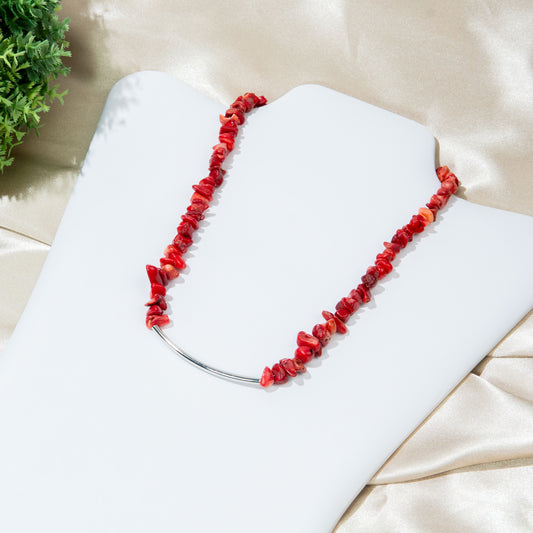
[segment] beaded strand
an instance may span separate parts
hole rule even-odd
[[[285,383],[288,379],[306,371],[305,364],[322,354],[322,348],[326,346],[334,333],[345,334],[347,330],[346,323],[362,304],[368,303],[371,298],[370,290],[393,269],[392,262],[397,254],[413,240],[413,236],[424,231],[425,227],[435,220],[438,211],[446,205],[451,195],[455,193],[460,184],[458,179],[445,165],[435,170],[441,186],[424,207],[420,208],[407,224],[397,230],[389,242],[384,242],[384,248],[376,257],[375,261],[361,278],[361,283],[336,304],[335,312],[322,311],[325,322],[314,325],[311,334],[301,331],[297,334],[296,342],[297,346],[293,358],[284,358],[270,367],[265,367],[259,382],[262,387]],[[167,283],[176,278],[186,266],[183,256],[193,241],[193,237],[213,197],[214,190],[222,184],[226,171],[220,167],[234,147],[238,127],[244,123],[246,113],[267,103],[266,97],[246,92],[234,101],[224,115],[220,115],[219,143],[214,146],[209,162],[209,175],[193,187],[194,193],[177,229],[177,234],[160,259],[160,268],[147,264],[146,269],[151,286],[150,299],[147,303],[146,326],[151,329],[155,326],[161,327],[169,324],[169,316],[163,312],[167,309],[165,297]]]

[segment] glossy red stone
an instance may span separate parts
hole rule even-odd
[[[347,328],[343,322],[332,313],[328,311],[322,311],[322,316],[327,320],[331,320],[332,318],[335,322],[336,327],[336,331],[340,334],[344,334],[348,332]]]
[[[265,367],[265,368],[260,379],[260,385],[263,387],[268,387],[274,384],[274,377],[272,371],[269,367]]]
[[[274,379],[274,383],[277,384],[281,384],[287,381],[288,377],[286,372],[283,366],[278,363],[277,363],[272,366],[272,372]]]
[[[340,308],[336,310],[335,315],[340,321],[345,322],[348,320],[352,313],[348,309],[344,308]]]
[[[206,185],[202,185],[196,184],[191,187],[195,190],[196,194],[197,193],[204,197],[206,200],[211,201],[214,190],[214,186]]]
[[[230,120],[221,126],[219,131],[221,135],[222,134],[226,133],[233,134],[237,134],[238,132],[238,128],[237,123],[235,119],[230,119]]]
[[[299,359],[300,360],[305,364],[312,360],[314,356],[314,352],[315,353],[313,349],[307,346],[298,346],[294,353],[294,357]]]
[[[178,269],[186,269],[186,264],[182,256],[178,253],[170,253],[160,259],[161,267],[168,264]]]
[[[199,185],[204,186],[208,186],[213,187],[213,191],[216,186],[216,183],[214,178],[210,176],[208,176],[199,181]]]
[[[185,215],[181,215],[181,220],[188,223],[192,226],[195,231],[199,228],[199,224],[197,219],[193,216],[189,214],[183,214]]]
[[[336,305],[336,310],[345,309],[351,314],[352,314],[359,308],[359,304],[360,298],[359,299],[355,299],[350,297],[343,297]]]
[[[331,338],[331,334],[327,327],[327,324],[317,324],[313,327],[312,332],[313,336],[318,339],[322,347],[326,346],[329,342]]]
[[[379,278],[379,273],[376,267],[374,266],[373,266],[368,268],[366,274],[361,277],[362,284],[366,286],[364,287],[370,288],[374,287],[376,285]]]
[[[229,133],[224,133],[219,135],[219,140],[220,142],[224,142],[227,146],[229,151],[232,151],[234,148],[235,140],[235,136]]]
[[[383,244],[385,247],[385,248],[390,250],[397,254],[400,252],[401,248],[400,244],[388,242],[384,242]]]
[[[293,362],[297,373],[304,373],[306,372],[306,368],[304,365],[304,363],[298,358],[296,357],[292,359]]]
[[[164,264],[162,267],[162,271],[164,271],[168,278],[168,280],[172,280],[176,279],[179,275],[179,270],[174,265],[170,264]]]
[[[389,261],[383,260],[379,260],[377,261],[376,262],[376,266],[379,272],[379,278],[381,279],[391,272],[393,269],[393,267]]]
[[[283,368],[287,374],[287,375],[291,377],[296,377],[297,373],[296,367],[293,360],[289,358],[285,358],[285,359],[280,360],[280,364]]]
[[[371,294],[369,288],[362,284],[359,284],[356,289],[356,291],[360,294],[363,303],[368,303],[371,299]]]
[[[157,294],[151,298],[145,305],[148,306],[158,305],[161,309],[166,310],[167,308],[167,304],[163,295]]]
[[[209,175],[215,182],[215,187],[218,187],[223,183],[225,172],[223,169],[217,168],[215,168],[210,170]]]
[[[413,215],[408,225],[406,226],[414,233],[420,233],[424,231],[425,227],[424,221],[420,219],[424,218],[419,215]]]
[[[192,238],[188,238],[178,234],[174,239],[173,242],[174,246],[178,249],[178,252],[183,253],[185,253],[188,248],[193,244]]]
[[[150,283],[155,283],[163,285],[165,284],[160,272],[160,269],[152,265],[146,265],[146,270]]]
[[[166,292],[166,291],[165,287],[161,284],[157,283],[151,283],[151,296],[152,298],[157,295],[165,296]]]
[[[188,222],[182,221],[177,228],[177,233],[183,237],[191,239],[195,230],[195,228],[192,224]]]
[[[159,306],[157,305],[153,305],[149,307],[146,314],[147,316],[156,315],[162,315],[163,313],[163,309]]]
[[[296,340],[298,346],[307,346],[314,350],[318,350],[320,348],[320,344],[319,340],[315,337],[301,330],[297,335],[297,342]]]
[[[209,206],[209,202],[210,200],[201,194],[195,191],[191,197],[191,203],[194,204],[200,204],[204,206],[204,212]]]
[[[156,325],[160,327],[162,327],[169,324],[170,321],[168,315],[164,314],[162,315],[155,315],[147,316],[146,319],[146,326],[150,329],[154,326]]]
[[[409,241],[409,236],[404,231],[400,229],[395,234],[391,239],[391,243],[398,244],[401,248],[405,248]]]
[[[363,302],[364,304],[363,299],[361,293],[356,289],[352,289],[348,295],[348,299],[349,298],[353,300],[357,303],[357,309]],[[353,310],[356,310],[355,306]]]
[[[442,166],[436,169],[436,173],[438,178],[441,182],[448,178],[449,174],[450,176],[450,171],[448,167],[446,166]]]

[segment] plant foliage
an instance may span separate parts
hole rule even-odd
[[[32,129],[38,132],[40,114],[49,110],[51,103],[56,99],[63,102],[62,96],[67,92],[57,93],[58,85],[49,86],[50,80],[56,79],[59,74],[65,75],[70,71],[62,62],[64,57],[71,54],[67,51],[68,43],[63,39],[68,28],[68,19],[59,20],[56,13],[60,8],[60,0],[0,0],[0,172],[12,163],[11,151],[13,147],[21,143],[24,136]]]

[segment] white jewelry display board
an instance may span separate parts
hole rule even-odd
[[[348,323],[349,334],[336,337],[303,375],[270,390],[227,382],[201,372],[172,354],[143,323],[150,288],[144,265],[156,264],[187,206],[194,184],[207,175],[207,164],[218,135],[218,115],[226,108],[166,74],[145,71],[124,78],[112,90],[42,274],[0,364],[0,530],[11,533],[264,532],[329,532],[356,495],[388,457],[496,343],[529,311],[533,302],[532,252],[533,218],[471,204],[454,196],[438,218],[395,259],[393,272],[374,289],[371,303],[361,308]],[[165,330],[178,344],[209,364],[239,374],[260,376],[263,368],[293,354],[298,330],[308,331],[356,285],[383,245],[440,187],[435,172],[435,139],[424,126],[321,86],[305,84],[249,115],[226,166],[228,172],[186,258],[189,267],[169,290],[171,326]]]

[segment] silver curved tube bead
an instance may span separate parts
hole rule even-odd
[[[241,376],[216,369],[196,359],[179,347],[155,324],[152,328],[157,334],[167,345],[172,351],[193,365],[206,372],[217,377],[229,380],[231,381],[243,383],[260,384],[260,379]]]

